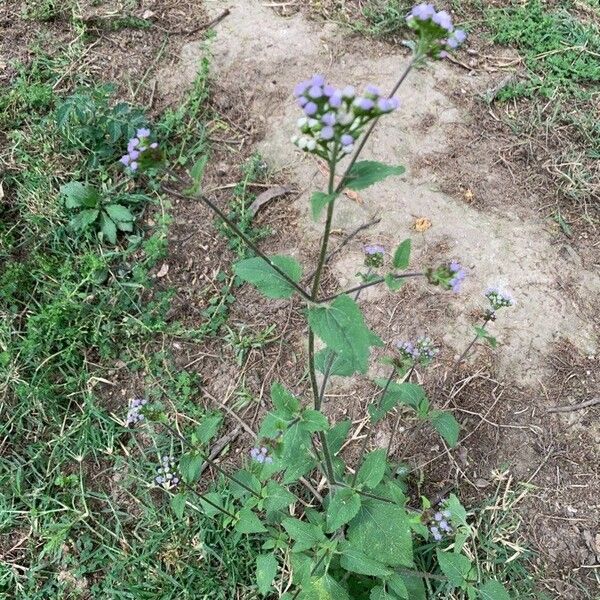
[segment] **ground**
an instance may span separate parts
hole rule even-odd
[[[475,504],[493,496],[501,507],[510,493],[518,524],[508,540],[516,548],[531,548],[540,591],[554,598],[593,598],[597,592],[600,545],[597,496],[600,483],[598,404],[580,408],[576,405],[600,397],[598,344],[600,327],[593,302],[600,290],[597,225],[592,201],[585,208],[592,216],[583,222],[570,218],[573,228],[568,236],[556,218],[556,196],[547,179],[532,176],[536,160],[522,161],[513,134],[500,117],[502,106],[482,100],[521,64],[515,51],[474,38],[471,52],[412,72],[399,92],[402,108],[378,129],[364,151],[369,158],[406,165],[407,173],[341,202],[335,226],[337,240],[370,221],[330,263],[325,284],[332,293],[356,283],[364,243],[381,242],[390,250],[407,236],[413,239],[412,270],[452,257],[470,269],[463,291],[453,298],[413,281],[393,295],[382,289],[369,289],[360,297],[369,321],[390,349],[396,340],[429,334],[443,349],[431,371],[415,374],[425,385],[435,406],[452,408],[464,431],[459,447],[451,451],[408,420],[393,449],[430,493],[456,487],[465,502]],[[97,39],[72,68],[86,64],[90,74],[118,84],[120,97],[145,104],[154,115],[179,104],[196,79],[200,60],[208,58],[214,83],[211,118],[204,131],[213,149],[203,186],[225,206],[242,176],[239,165],[259,151],[269,176],[248,184],[256,194],[282,185],[287,192],[269,199],[258,211],[252,226],[269,228],[270,234],[262,243],[265,250],[286,252],[306,262],[315,256],[321,224],[311,220],[308,197],[325,182],[314,159],[295,153],[290,143],[298,113],[289,93],[296,82],[320,71],[339,84],[375,83],[389,90],[408,60],[408,51],[397,43],[371,40],[306,8],[287,17],[283,7],[242,0],[232,6],[223,2],[147,3],[132,10],[117,3],[82,8],[81,21],[92,22]],[[225,460],[235,463],[251,442],[250,434],[269,401],[267,391],[275,379],[302,394],[305,352],[299,307],[286,301],[266,302],[247,286],[237,289],[225,330],[260,332],[277,325],[267,344],[238,358],[233,337],[225,347],[219,337],[197,342],[163,338],[174,362],[165,368],[190,374],[202,382],[202,392],[191,399],[210,408],[226,407],[237,436]],[[206,321],[205,308],[223,283],[216,275],[227,271],[235,253],[203,206],[172,197],[168,255],[152,270],[157,289],[175,290],[168,318],[196,327]],[[455,360],[472,338],[472,326],[481,316],[483,290],[496,283],[512,291],[518,302],[490,327],[501,343],[494,351],[480,344],[457,370]],[[124,361],[103,365],[97,390],[104,408],[116,415],[125,400],[148,386],[146,369],[132,374]],[[324,410],[332,417],[347,415],[359,423],[373,390],[367,379],[335,381]],[[27,60],[32,21],[11,20],[26,5],[12,2],[1,26],[22,45],[2,43],[2,83],[11,84],[13,59]],[[48,22],[32,22],[50,44],[70,37],[72,30],[59,15]],[[104,28],[104,21],[122,13],[150,22],[150,29]],[[231,9],[208,36],[197,28],[222,14]],[[393,422],[386,423],[373,443],[386,447]],[[578,214],[571,204],[559,204],[565,215]],[[158,216],[149,214],[147,224],[151,227]],[[373,374],[382,369],[373,360]]]

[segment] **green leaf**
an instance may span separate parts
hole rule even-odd
[[[361,498],[359,494],[353,490],[348,488],[342,488],[333,493],[327,508],[327,531],[331,533],[335,531],[354,518],[360,509],[361,505]]]
[[[393,265],[395,268],[404,270],[404,269],[408,268],[410,259],[411,249],[411,245],[412,243],[410,237],[399,244],[394,254],[393,261]]]
[[[367,454],[357,474],[357,483],[367,488],[372,489],[376,487],[381,481],[385,473],[386,465],[386,451],[383,449],[378,449]]]
[[[329,425],[327,418],[319,411],[312,409],[306,409],[302,412],[301,423],[301,427],[306,431],[312,433],[320,431],[325,431],[328,429]]]
[[[110,219],[106,213],[102,212],[100,216],[100,227],[101,231],[108,242],[112,244],[116,244],[117,238],[117,229],[114,222]]]
[[[96,221],[100,213],[100,211],[96,209],[85,209],[80,212],[76,215],[70,220],[70,224],[72,228],[78,231],[84,229],[91,224]]]
[[[438,563],[444,575],[447,577],[450,584],[455,587],[460,587],[466,580],[468,574],[471,569],[471,562],[466,556],[452,552],[444,552],[438,549],[436,551]]]
[[[345,357],[343,357],[333,352],[328,348],[324,348],[315,354],[315,367],[320,373],[324,373],[326,368],[330,363],[330,356],[334,357],[329,368],[330,375],[337,376],[351,376],[354,372],[352,363]]]
[[[342,542],[340,546],[341,555],[340,564],[345,570],[362,575],[384,578],[388,577],[393,573],[390,569],[377,560],[371,558],[348,542]]]
[[[484,585],[480,587],[478,591],[480,596],[483,600],[510,600],[510,596],[505,587],[499,582],[495,580],[488,580]]]
[[[330,203],[335,200],[337,194],[328,194],[321,192],[314,192],[310,198],[312,213],[313,220],[317,221],[323,209]]]
[[[465,509],[462,505],[460,501],[455,494],[450,494],[448,499],[445,504],[447,508],[451,513],[451,517],[453,524],[467,526],[467,513]]]
[[[477,338],[487,341],[492,348],[496,348],[498,344],[497,340],[495,337],[488,333],[486,329],[480,326],[475,326],[474,328]]]
[[[301,585],[302,587],[306,587],[310,580],[312,570],[314,566],[312,558],[303,553],[290,553],[290,561],[292,569],[292,582],[297,585]]]
[[[319,306],[309,309],[308,316],[309,325],[313,331],[330,349],[338,354],[350,364],[354,372],[366,373],[371,345],[381,345],[381,340],[370,331],[365,324],[363,316],[356,302],[344,294],[333,301],[330,306]]]
[[[183,478],[188,484],[195,483],[198,479],[200,475],[201,469],[204,459],[202,455],[195,453],[186,453],[181,458],[179,462],[179,471]]]
[[[252,493],[245,488],[250,488],[255,494],[260,495],[262,488],[260,480],[253,474],[246,470],[242,469],[235,472],[235,479],[241,483],[231,480],[229,483],[229,487],[231,491],[236,498],[241,498],[246,497]]]
[[[371,589],[370,593],[369,600],[395,600],[393,596],[389,595],[382,586],[376,586]]]
[[[269,480],[266,485],[266,496],[264,502],[264,507],[267,512],[272,512],[286,508],[296,501],[296,497],[284,487],[272,480]]]
[[[392,291],[397,291],[402,288],[405,282],[405,278],[393,277],[395,276],[389,273],[384,276],[384,280],[388,288]]]
[[[108,214],[113,221],[118,222],[130,222],[134,220],[132,213],[125,207],[121,205],[117,204],[104,205],[104,209]]]
[[[190,170],[189,174],[193,182],[192,186],[184,192],[190,195],[197,195],[201,190],[202,180],[204,176],[205,169],[208,161],[208,155],[206,154],[200,157],[194,164]]]
[[[177,518],[181,519],[183,516],[186,503],[187,496],[184,492],[180,492],[171,496],[171,508],[176,516]]]
[[[348,419],[338,423],[325,433],[326,440],[332,455],[338,454],[347,436],[352,425],[352,421]]]
[[[292,296],[295,290],[291,284],[272,268],[270,264],[260,257],[254,257],[237,262],[233,267],[235,274],[243,280],[254,285],[266,296],[270,298],[288,298]],[[300,281],[302,274],[302,267],[296,260],[291,257],[285,256],[274,256],[269,259],[274,264],[292,280],[296,283]]]
[[[199,443],[206,444],[214,438],[220,429],[223,418],[221,414],[217,413],[213,413],[203,417],[198,426],[195,428],[194,433],[195,437]]]
[[[325,535],[321,528],[313,524],[304,522],[294,518],[287,518],[282,521],[282,525],[290,537],[296,542],[293,548],[293,552],[301,552],[316,547],[325,540]]]
[[[295,414],[299,411],[301,405],[299,400],[280,383],[276,382],[271,386],[271,398],[274,406],[279,414],[284,418],[291,420]]]
[[[425,586],[422,578],[416,575],[403,575],[402,578],[405,584],[408,591],[408,598],[411,600],[427,600],[427,596]]]
[[[236,523],[235,528],[239,533],[248,534],[255,533],[259,533],[267,531],[257,515],[248,508],[244,508],[239,511],[238,515],[239,519]]]
[[[266,595],[271,588],[272,583],[277,573],[278,567],[278,562],[273,553],[269,554],[259,555],[256,558],[256,578],[259,591],[262,595]]]
[[[219,507],[224,508],[222,496],[216,492],[208,492],[203,496],[212,503]],[[207,516],[212,517],[220,513],[219,509],[216,508],[207,502],[200,498],[200,502],[202,506],[204,512]]]
[[[386,413],[399,404],[405,404],[410,406],[417,410],[427,399],[423,387],[418,384],[408,383],[400,383],[391,382],[388,386],[387,379],[379,378],[374,381],[378,386],[385,389],[387,384],[387,390],[381,399],[379,409],[375,403],[367,408],[373,422],[379,421]]]
[[[370,161],[366,160],[356,162],[353,166],[346,181],[346,186],[353,190],[361,190],[366,188],[377,182],[381,181],[389,176],[402,175],[406,169],[402,166],[394,166],[386,165],[377,161]]]
[[[428,417],[432,425],[450,447],[456,446],[459,437],[460,427],[453,414],[447,411],[434,410],[429,413]]]
[[[402,599],[410,599],[411,597],[408,590],[406,585],[402,577],[398,573],[393,573],[387,580],[387,584],[390,590],[397,596]]]
[[[409,520],[404,509],[396,505],[375,500],[363,500],[361,509],[357,515],[350,523],[347,533],[348,540],[358,549],[369,556],[375,556],[386,565],[395,566],[401,565],[410,567],[413,563],[412,546],[412,538]]]
[[[118,230],[126,232],[132,232],[133,230],[133,222],[118,221],[117,223],[116,221],[116,226]]]
[[[283,448],[281,458],[281,464],[286,468],[282,483],[287,484],[296,481],[314,467],[315,460],[310,451],[311,445],[311,438],[310,433],[303,428],[300,423],[296,424],[286,429],[281,439]]]
[[[350,600],[350,598],[342,586],[334,579],[330,575],[326,574],[321,577],[312,577],[309,583],[299,596],[298,600]]]
[[[64,184],[60,188],[60,193],[65,199],[65,208],[74,208],[83,207],[92,208],[96,207],[100,198],[100,194],[93,186],[75,181]]]

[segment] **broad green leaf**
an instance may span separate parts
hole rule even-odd
[[[397,291],[402,288],[405,282],[405,278],[396,277],[392,274],[387,273],[384,277],[385,282],[388,288],[392,291]]]
[[[313,331],[330,349],[338,354],[352,366],[353,372],[366,373],[368,366],[368,362],[371,346],[381,344],[381,340],[370,331],[365,324],[363,316],[356,302],[346,295],[341,295],[328,306],[319,306],[309,309],[308,314],[309,325]]]
[[[339,376],[349,376],[354,373],[353,364],[345,357],[343,357],[333,352],[328,348],[324,348],[315,354],[315,367],[320,373],[324,373],[327,366],[329,366],[329,371],[330,375]],[[334,356],[333,361],[332,362],[330,356]]]
[[[297,600],[350,600],[350,598],[342,586],[334,579],[330,575],[326,574],[321,577],[313,577],[305,588],[301,593]]]
[[[312,409],[306,409],[302,412],[301,427],[306,431],[312,433],[320,431],[325,431],[328,429],[329,425],[327,418],[319,411]]]
[[[204,457],[200,454],[194,453],[193,451],[183,455],[179,462],[179,471],[185,481],[190,484],[196,482],[200,475],[202,465],[204,461]]]
[[[376,586],[371,589],[370,593],[369,600],[396,600],[392,595],[388,594],[382,586]]]
[[[387,384],[387,389],[379,403],[374,403],[367,408],[373,422],[379,421],[386,413],[399,404],[406,404],[418,410],[426,398],[425,391],[421,385],[410,383],[397,383],[393,382],[388,385],[386,379],[380,378],[375,380],[376,385],[385,389]]]
[[[411,596],[409,594],[407,587],[402,577],[398,573],[393,573],[387,580],[387,584],[389,588],[398,598],[410,600]]]
[[[75,181],[64,184],[60,188],[60,193],[65,199],[65,208],[76,208],[81,207],[92,208],[96,207],[100,198],[100,194],[93,186]]]
[[[444,552],[438,549],[436,551],[438,563],[444,575],[447,577],[450,584],[455,587],[460,587],[466,580],[468,574],[471,569],[471,562],[466,556],[452,552]]]
[[[460,525],[467,526],[467,513],[465,509],[458,498],[455,494],[450,494],[448,499],[445,504],[446,508],[451,512],[451,518],[454,525]]]
[[[80,212],[71,219],[70,222],[71,227],[76,230],[80,230],[84,229],[92,223],[99,217],[100,211],[96,209],[85,209]]]
[[[459,437],[460,427],[453,414],[447,411],[434,410],[429,413],[428,417],[432,425],[450,447],[456,446]]]
[[[194,164],[190,170],[189,174],[193,182],[192,186],[186,190],[186,194],[195,195],[199,194],[201,190],[202,180],[204,176],[205,168],[207,164],[208,160],[208,155],[206,154],[200,157]]]
[[[121,205],[117,204],[108,204],[103,207],[113,221],[118,222],[130,222],[134,220],[132,213],[125,207]]]
[[[199,425],[194,429],[194,435],[197,441],[202,444],[206,444],[214,438],[220,429],[223,418],[221,414],[217,413],[214,413],[204,416],[201,420]]]
[[[280,383],[276,382],[271,386],[271,397],[273,404],[277,411],[281,416],[291,420],[295,414],[299,411],[301,405],[299,400]]]
[[[323,209],[330,203],[335,200],[337,194],[328,194],[321,192],[314,192],[310,198],[312,213],[313,220],[317,221]]]
[[[177,518],[181,519],[183,516],[186,503],[187,495],[183,492],[179,492],[171,497],[171,508],[176,516]]]
[[[235,528],[239,533],[248,534],[265,532],[266,529],[258,517],[251,509],[244,508],[239,511],[238,515],[239,519],[236,523]]]
[[[476,334],[478,338],[487,341],[492,348],[496,348],[498,344],[497,339],[493,336],[484,328],[480,326],[475,326],[474,329]]]
[[[118,221],[117,223],[116,221],[116,227],[121,231],[128,232],[132,232],[133,230],[133,222]]]
[[[241,483],[238,483],[232,479],[229,483],[229,487],[231,491],[236,498],[241,498],[246,497],[252,493],[245,488],[250,488],[254,493],[258,495],[261,493],[262,487],[259,479],[253,474],[246,470],[242,469],[234,473],[235,479]]]
[[[116,244],[117,238],[117,229],[114,222],[110,219],[106,213],[102,212],[100,216],[100,227],[103,234],[106,240],[112,244]]]
[[[315,463],[315,459],[311,453],[311,438],[310,433],[303,428],[301,423],[298,423],[286,429],[281,439],[283,448],[280,463],[285,468],[285,472],[282,483],[287,484],[296,481],[314,467]]]
[[[282,521],[282,525],[288,534],[295,542],[293,549],[294,552],[301,552],[315,547],[325,540],[325,535],[321,528],[313,524],[309,523],[293,518],[287,518]]]
[[[264,507],[267,512],[271,512],[283,509],[294,503],[296,501],[296,497],[284,487],[272,480],[267,482],[266,487],[266,496],[264,502]]]
[[[413,563],[412,546],[412,538],[409,520],[404,509],[396,505],[375,500],[367,500],[363,499],[361,509],[355,518],[350,522],[347,533],[348,540],[358,549],[369,556],[374,556],[386,565],[395,566],[401,565],[410,567]]]
[[[360,509],[361,503],[361,496],[356,492],[348,488],[343,488],[334,492],[330,500],[327,510],[327,532],[334,532],[354,518]]]
[[[387,567],[377,560],[372,558],[356,548],[351,544],[347,542],[342,542],[339,547],[341,553],[340,564],[345,570],[362,575],[366,575],[375,577],[386,578],[392,574],[392,570]]]
[[[422,578],[418,576],[414,575],[403,575],[402,578],[405,584],[408,591],[408,596],[409,600],[427,600],[427,596],[425,586]]]
[[[271,588],[272,583],[277,573],[278,567],[278,562],[273,553],[269,554],[259,555],[256,558],[256,580],[259,591],[262,595],[266,595]]]
[[[404,270],[404,269],[408,268],[410,259],[411,249],[411,245],[412,243],[410,237],[402,242],[397,248],[394,254],[393,261],[393,265],[395,268]]]
[[[325,435],[329,448],[330,452],[334,455],[338,453],[346,439],[352,424],[352,420],[348,419],[338,423],[325,433]]]
[[[302,553],[290,553],[290,560],[292,568],[292,582],[297,585],[304,587],[308,584],[311,576],[311,572],[314,567],[314,560],[309,556]]]
[[[367,488],[372,489],[376,487],[381,481],[385,473],[386,465],[386,451],[383,449],[378,449],[367,454],[357,474],[357,484],[361,485]]]
[[[277,272],[262,257],[256,257],[243,260],[235,264],[233,268],[236,275],[245,281],[254,285],[266,296],[270,298],[287,298],[292,296],[295,290],[293,286]],[[296,260],[291,257],[285,256],[274,256],[269,259],[274,264],[292,280],[296,283],[300,281],[302,274],[302,267]]]
[[[478,589],[479,594],[482,600],[511,600],[509,594],[504,586],[499,582],[495,580],[490,580]]]
[[[346,186],[353,190],[361,190],[366,188],[377,182],[381,181],[389,176],[402,175],[406,169],[402,166],[392,166],[376,161],[370,161],[366,160],[356,162],[353,166],[346,181]]]
[[[206,502],[200,497],[200,502],[204,511],[207,516],[212,517],[220,513],[219,509],[215,508],[212,504],[223,508],[223,499],[220,493],[214,492],[208,492],[203,496],[213,504]]]

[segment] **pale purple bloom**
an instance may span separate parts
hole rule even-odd
[[[467,273],[465,269],[456,261],[453,260],[449,265],[449,269],[453,276],[449,282],[452,291],[457,292],[459,291],[463,281],[466,277]]]
[[[336,91],[336,90],[333,86],[329,85],[325,85],[323,88],[323,94],[328,97],[331,97]]]
[[[342,97],[350,99],[354,98],[355,94],[356,94],[355,87],[350,85],[347,85],[342,91]]]
[[[317,106],[314,102],[310,101],[304,106],[304,111],[306,115],[310,116],[314,115],[317,112],[318,108]]]
[[[324,75],[316,74],[311,78],[310,83],[313,86],[323,86],[325,83],[325,79]]]
[[[265,447],[257,448],[259,447],[255,447],[250,450],[250,455],[252,459],[261,464],[267,463],[268,464],[273,462],[272,457],[268,455],[268,449]]]
[[[154,142],[150,144],[150,148],[153,149],[159,148],[158,147],[158,143],[156,142]]]
[[[170,456],[163,456],[161,460],[161,466],[156,468],[157,475],[154,480],[157,485],[167,490],[171,490],[177,487],[180,481],[179,476],[175,469],[176,465],[175,460]]]
[[[345,134],[341,136],[340,140],[343,146],[348,146],[353,144],[354,143],[354,139],[352,135],[348,134]]]
[[[484,295],[489,301],[491,305],[493,310],[497,310],[504,307],[509,307],[514,305],[515,301],[513,297],[507,292],[503,291],[496,287],[488,288]]]
[[[146,405],[148,401],[145,399],[141,399],[138,398],[130,400],[129,404],[129,408],[126,419],[126,426],[129,427],[134,425],[139,422],[144,420],[144,415],[140,412],[145,404]]]
[[[331,126],[335,125],[336,121],[335,114],[333,113],[326,113],[321,119],[321,121],[324,125]]]
[[[365,111],[368,111],[370,110],[374,107],[374,103],[372,99],[366,98],[360,97],[362,98],[358,98],[355,102],[357,106],[361,109]]]
[[[134,150],[140,144],[140,140],[137,138],[133,138],[129,140],[127,148],[128,152],[130,152]]]
[[[328,102],[331,108],[338,108],[341,106],[342,102],[342,97],[340,92],[336,91],[333,95],[330,96]]]
[[[366,93],[371,95],[378,96],[380,95],[380,91],[379,88],[373,85],[368,85],[366,88]]]
[[[306,90],[310,87],[311,83],[310,81],[304,81],[299,83],[294,87],[294,90],[293,92],[295,97],[299,97],[304,94]]]
[[[364,248],[364,253],[368,255],[383,254],[385,253],[385,249],[382,245],[376,244],[373,244],[369,245],[365,245]]]
[[[138,159],[140,155],[140,152],[136,150],[132,150],[131,152],[130,150],[129,156],[132,161],[134,161]]]
[[[325,140],[329,140],[333,138],[334,136],[334,130],[332,127],[328,126],[326,127],[325,127],[321,130],[320,135],[321,139]]]
[[[150,130],[146,128],[141,128],[137,130],[136,135],[139,138],[146,138],[150,136]]]
[[[304,96],[300,96],[297,101],[298,106],[301,108],[302,108],[310,101]]]
[[[430,530],[435,541],[441,541],[444,534],[448,534],[452,533],[452,528],[446,520],[450,518],[451,514],[449,510],[442,510],[435,513],[432,521],[431,522]]]
[[[432,4],[424,3],[420,3],[412,8],[410,16],[424,21],[429,19],[433,17],[436,12],[434,7]]]
[[[442,10],[434,14],[431,20],[442,28],[450,32],[453,30],[452,18],[450,14],[446,11]]]
[[[132,161],[129,166],[129,167],[131,170],[132,171],[136,171],[138,168],[138,164],[136,161]]]
[[[466,39],[468,34],[463,30],[457,29],[447,41],[446,44],[449,47],[454,49],[461,45]]]
[[[382,98],[378,100],[377,105],[381,112],[391,112],[399,107],[399,102],[397,98]]]
[[[308,96],[309,96],[314,99],[317,99],[323,96],[323,91],[321,87],[316,85],[313,85],[308,91]]]
[[[129,166],[131,159],[129,155],[123,155],[119,161],[119,162],[125,166]]]

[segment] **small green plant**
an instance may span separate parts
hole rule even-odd
[[[256,333],[246,331],[246,327],[242,326],[237,330],[227,327],[228,332],[224,339],[234,350],[236,357],[236,361],[238,365],[242,365],[250,351],[254,349],[260,349],[276,339],[275,332],[275,325],[269,325],[261,331]]]

